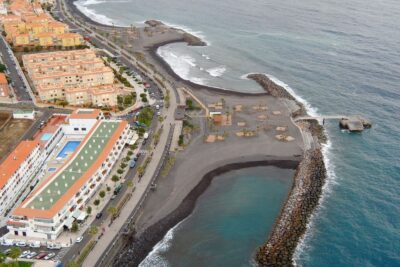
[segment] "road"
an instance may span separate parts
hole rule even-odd
[[[134,172],[128,173],[129,179],[134,179],[135,191],[129,201],[124,207],[120,215],[103,235],[84,262],[82,266],[99,266],[109,253],[112,246],[124,230],[125,222],[133,217],[138,210],[137,207],[139,207],[149,193],[150,185],[157,176],[163,161],[165,158],[168,145],[171,141],[171,137],[170,133],[174,123],[174,113],[176,105],[176,96],[170,98],[170,108],[163,111],[162,115],[164,118],[164,129],[160,137],[159,143],[153,151],[153,155],[152,159],[148,165],[145,173],[140,180]],[[63,258],[63,264],[75,258],[84,247],[90,239],[87,234],[82,243],[73,246]],[[144,79],[144,81],[150,84],[150,94],[153,93],[154,97],[159,98],[156,100],[162,99],[165,94],[154,82],[153,72],[147,74],[152,79]],[[119,51],[111,47],[100,39],[95,33],[90,40],[98,48],[107,50],[114,55],[120,55]],[[128,58],[123,54],[119,58],[119,62],[137,73],[141,74],[143,79],[147,76],[135,67],[135,62]],[[81,28],[59,11],[61,0],[58,0],[54,11],[63,22],[68,24],[70,28],[77,29]],[[172,93],[176,92],[168,85],[168,90]],[[103,221],[95,222],[99,224]]]
[[[4,39],[4,37],[0,37],[0,52],[2,56],[3,61],[6,66],[9,73],[9,77],[11,78],[12,82],[12,87],[16,95],[17,101],[31,102],[32,99],[28,90],[21,76],[23,74],[17,66],[18,63],[16,61],[12,51]]]

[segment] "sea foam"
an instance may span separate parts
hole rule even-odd
[[[213,77],[219,77],[223,75],[226,71],[226,67],[224,66],[221,66],[212,68],[206,70],[209,75]]]
[[[174,235],[181,223],[185,221],[185,218],[184,220],[180,222],[175,226],[169,230],[162,240],[155,245],[152,250],[147,256],[139,265],[139,267],[151,267],[155,266],[160,267],[169,267],[170,265],[167,260],[167,259],[164,258],[162,254],[168,251],[168,250],[172,244],[172,241],[174,237]]]
[[[161,57],[162,57],[173,70],[177,75],[183,79],[191,81],[198,84],[204,85],[207,80],[204,78],[191,76],[191,70],[197,68],[196,59],[186,54],[182,55],[178,55],[168,47],[164,46],[158,48],[157,53]]]
[[[104,15],[96,13],[96,11],[92,9],[88,8],[88,6],[97,4],[104,3],[104,1],[92,0],[83,1],[79,0],[80,1],[75,1],[74,4],[77,8],[79,10],[88,17],[94,21],[102,24],[109,25],[116,25],[114,20]]]

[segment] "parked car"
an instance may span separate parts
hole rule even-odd
[[[102,212],[100,212],[96,214],[96,219],[100,219],[102,216],[103,215]]]
[[[61,249],[61,245],[58,244],[48,243],[47,246],[48,249],[52,249],[53,250],[57,249]]]
[[[27,259],[31,259],[35,257],[38,253],[34,252],[30,252],[26,257]]]
[[[40,241],[34,241],[29,243],[29,247],[34,248],[39,248],[41,245]]]
[[[27,245],[28,244],[24,241],[18,241],[16,244],[17,247],[26,247]]]
[[[43,258],[46,260],[48,260],[54,257],[55,257],[56,254],[54,253],[50,253],[48,254]]]
[[[11,251],[11,249],[8,249],[2,252],[6,255],[9,255]]]
[[[83,236],[79,236],[76,240],[76,243],[79,243],[83,240]]]
[[[24,258],[32,252],[30,250],[26,250],[22,252],[20,256],[20,258]]]
[[[38,259],[42,259],[46,256],[47,256],[48,253],[46,252],[41,252],[34,258]]]
[[[13,242],[8,240],[2,240],[1,243],[2,246],[12,246],[13,244]]]

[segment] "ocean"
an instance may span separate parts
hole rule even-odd
[[[297,248],[294,259],[297,266],[400,266],[400,113],[400,3],[394,0],[367,1],[361,0],[336,1],[330,0],[305,0],[301,1],[257,0],[186,1],[138,0],[114,1],[80,0],[76,3],[88,15],[101,22],[119,25],[139,24],[148,19],[158,19],[185,29],[205,39],[210,46],[204,47],[188,47],[182,44],[173,44],[162,47],[158,51],[180,76],[195,82],[235,90],[253,92],[261,90],[255,83],[244,78],[247,73],[258,72],[268,74],[302,100],[313,114],[351,115],[360,114],[373,121],[373,128],[360,134],[351,134],[339,130],[337,122],[328,120],[325,125],[330,142],[324,149],[329,175],[320,206],[313,216],[305,237]],[[193,215],[179,225],[169,242],[171,249],[164,253],[168,261],[168,251],[177,257],[173,242],[183,242],[189,226],[205,220],[199,216],[204,200],[199,202]],[[248,249],[256,244],[241,243],[243,256],[248,257]],[[222,254],[218,247],[210,247],[208,253]],[[245,266],[252,263],[239,261],[229,266]],[[252,176],[252,170],[248,170],[248,174],[243,174],[241,180]],[[222,191],[220,198],[227,197],[228,192]],[[279,201],[271,201],[271,205],[280,205]],[[271,227],[265,221],[265,232]],[[260,208],[256,205],[244,209]],[[250,185],[242,190],[252,189]]]

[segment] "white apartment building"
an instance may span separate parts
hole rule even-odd
[[[63,136],[68,141],[71,137],[73,141],[79,136],[83,137],[79,145],[58,170],[39,184],[23,203],[13,211],[7,223],[7,227],[12,235],[54,240],[65,230],[70,229],[74,221],[85,216],[86,205],[100,187],[117,161],[125,145],[129,140],[131,133],[127,121],[109,120],[104,120],[103,114],[99,110],[79,109],[69,116],[68,123],[60,126]]]
[[[4,160],[0,166],[0,215],[4,217],[21,196],[23,192],[40,168],[45,159],[41,152],[39,142],[33,141],[22,141],[8,157]]]

